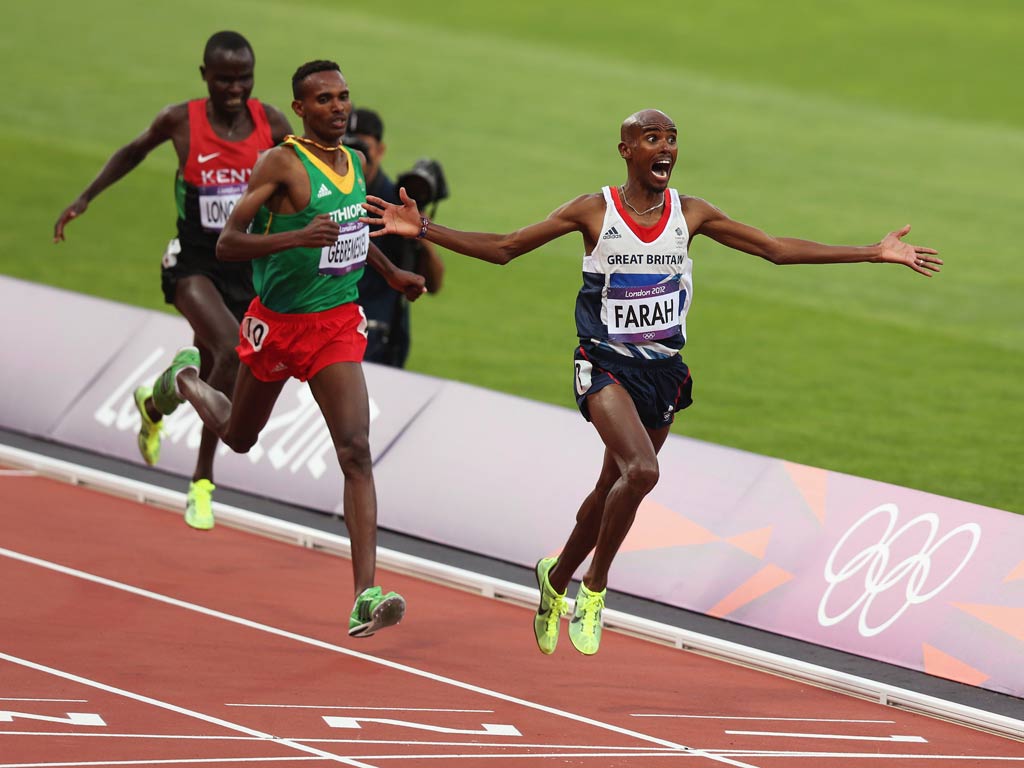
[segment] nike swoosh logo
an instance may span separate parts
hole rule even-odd
[[[197,158],[198,163],[202,164],[219,156],[222,153],[218,152],[207,155],[199,154]]]

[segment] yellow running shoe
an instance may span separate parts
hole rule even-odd
[[[561,616],[567,613],[568,609],[565,599],[565,593],[558,594],[551,585],[547,575],[557,562],[557,558],[542,558],[536,565],[535,570],[540,596],[538,609],[534,617],[534,626],[536,643],[543,654],[552,654],[556,648],[559,632]]]
[[[215,485],[207,479],[200,479],[190,483],[187,499],[185,518],[186,523],[193,528],[199,530],[208,530],[213,528],[215,523],[212,507],[212,495]]]
[[[605,604],[606,589],[599,592],[592,592],[582,582],[576,598],[574,613],[569,625],[569,633],[570,641],[579,652],[585,655],[593,655],[598,651],[601,637],[602,626],[601,622],[603,609]]]
[[[160,456],[162,421],[153,421],[150,417],[145,405],[146,400],[152,395],[152,388],[143,385],[136,388],[134,392],[134,400],[139,412],[141,424],[137,439],[138,448],[142,457],[146,464],[152,466],[157,464]]]

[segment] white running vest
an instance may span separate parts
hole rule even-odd
[[[641,228],[629,215],[618,198],[618,190],[603,187],[606,209],[600,235],[594,251],[582,258],[583,286],[577,299],[577,328],[581,341],[589,341],[601,348],[631,357],[654,359],[675,355],[685,343],[686,331],[685,320],[692,296],[692,263],[688,256],[689,234],[677,191],[673,188],[666,191],[667,210],[653,227]]]

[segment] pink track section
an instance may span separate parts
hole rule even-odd
[[[1024,766],[1024,744],[607,631],[597,657],[577,655],[564,633],[556,654],[543,657],[534,646],[529,610],[381,570],[378,581],[406,596],[409,607],[404,623],[363,641],[346,637],[347,616],[353,598],[348,560],[222,527],[198,534],[169,512],[31,475],[0,475],[0,578],[0,766],[75,765],[307,765],[502,768],[546,765],[703,768],[719,765],[795,768]]]

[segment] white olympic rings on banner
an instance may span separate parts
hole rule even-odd
[[[895,504],[882,504],[854,523],[836,544],[825,565],[824,576],[828,586],[818,606],[818,621],[823,626],[832,626],[842,621],[859,609],[858,631],[864,638],[877,635],[889,627],[912,605],[919,605],[931,599],[948,586],[962,571],[977,549],[981,536],[981,527],[974,523],[963,523],[936,540],[940,521],[935,513],[923,513],[894,531],[899,511]],[[880,515],[888,515],[888,525],[878,541],[859,552],[837,568],[837,564],[844,546],[855,533]],[[871,626],[868,616],[875,599],[905,581],[903,604],[882,623]],[[929,531],[919,551],[906,557],[894,565],[890,565],[897,541],[918,525],[925,525]],[[834,590],[849,581],[858,585],[863,578],[863,592],[853,603],[836,613],[828,611]],[[970,546],[958,562],[935,557],[936,551],[959,535],[970,536]],[[940,582],[926,589],[926,582],[933,568],[949,572]]]

